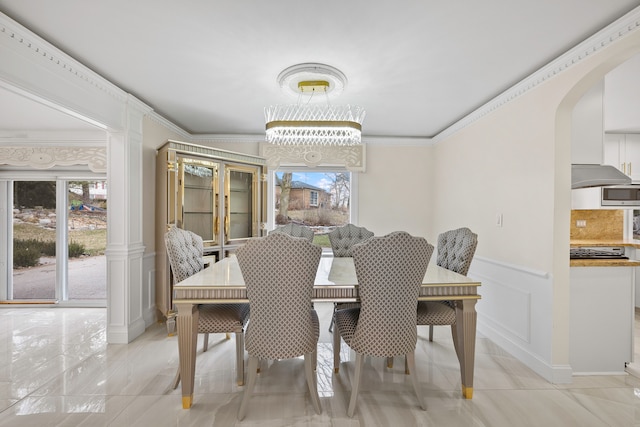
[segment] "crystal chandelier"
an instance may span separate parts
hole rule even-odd
[[[365,110],[359,106],[345,105],[332,106],[329,101],[329,93],[340,93],[346,83],[346,77],[336,69],[322,64],[300,64],[283,71],[277,79],[283,89],[298,96],[298,104],[276,105],[265,108],[266,134],[267,142],[280,145],[355,145],[361,143],[361,135],[362,125],[365,115]],[[327,102],[325,104],[313,103],[319,99]],[[308,97],[304,103],[304,96]]]

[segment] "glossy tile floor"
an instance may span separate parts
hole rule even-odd
[[[461,397],[459,371],[448,327],[437,327],[434,342],[427,342],[428,328],[420,327],[416,357],[421,391],[427,405],[426,413],[419,409],[409,378],[403,374],[404,361],[397,359],[393,369],[387,369],[383,359],[370,359],[365,365],[357,408],[353,419],[346,416],[353,365],[351,352],[343,344],[341,369],[338,375],[333,374],[331,336],[327,331],[331,310],[331,304],[316,304],[323,325],[318,357],[318,386],[323,412],[316,415],[306,392],[302,359],[264,363],[246,418],[241,423],[235,419],[244,389],[234,384],[234,344],[222,335],[212,335],[208,353],[198,351],[194,403],[190,410],[182,410],[180,389],[173,390],[170,386],[178,364],[177,337],[168,337],[163,325],[156,323],[130,345],[106,345],[106,313],[105,309],[58,308],[54,309],[0,308],[0,426],[262,426],[492,426],[640,426],[640,379],[630,375],[577,377],[571,385],[551,385],[482,336],[477,339],[474,397],[468,401]]]

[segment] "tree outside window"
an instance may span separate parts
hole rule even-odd
[[[325,235],[335,227],[345,225],[350,222],[350,200],[351,172],[321,171],[293,170],[291,171],[278,171],[274,173],[275,217],[276,226],[282,225],[293,222],[311,227],[316,232],[316,236]]]

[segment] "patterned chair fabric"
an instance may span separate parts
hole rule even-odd
[[[465,227],[441,233],[438,238],[437,263],[438,265],[463,275],[467,274],[474,256],[477,245],[477,234],[473,233],[469,228]],[[450,325],[455,338],[455,332],[456,316],[454,303],[450,301],[422,301],[418,303],[417,318],[418,325],[429,325],[429,340],[433,342],[433,325]]]
[[[199,308],[199,318],[197,332],[205,334],[204,351],[208,349],[208,333],[236,333],[236,355],[237,385],[244,385],[244,329],[249,317],[249,304],[201,304]],[[191,276],[204,268],[203,257],[203,239],[193,232],[176,227],[172,227],[165,235],[165,243],[173,277],[175,282],[179,282]],[[174,384],[174,389],[179,384],[180,378],[178,369]]]
[[[204,268],[203,257],[203,239],[198,235],[194,233],[174,226],[165,235],[165,242],[174,282],[180,282]]]
[[[353,245],[360,243],[374,236],[374,233],[363,227],[359,227],[352,224],[348,224],[342,227],[339,227],[327,234],[331,245],[334,257],[351,257],[352,255],[351,249]],[[361,305],[358,303],[334,303],[334,312],[339,309],[356,308]],[[333,324],[333,316],[329,328],[329,332],[332,332]]]
[[[306,226],[294,223],[288,223],[288,224],[278,227],[270,231],[269,234],[276,233],[283,233],[295,237],[301,237],[313,242],[314,237],[314,233],[312,229]]]
[[[285,359],[298,357],[304,354],[306,378],[313,405],[317,413],[321,412],[314,369],[319,331],[318,316],[311,303],[314,283],[322,251],[321,247],[311,243],[308,239],[277,232],[264,237],[251,239],[236,251],[236,255],[245,283],[251,311],[251,320],[247,328],[245,343],[249,355],[248,380],[238,415],[240,421],[244,418],[256,379],[258,359]]]
[[[354,244],[360,243],[374,236],[374,233],[363,227],[359,227],[352,224],[348,224],[344,226],[336,228],[328,234],[328,237],[335,257],[351,257],[352,255],[351,249]]]
[[[341,337],[356,353],[356,367],[348,413],[352,417],[355,407],[364,356],[385,357],[405,355],[411,372],[414,389],[421,407],[425,408],[418,391],[414,354],[417,340],[416,307],[420,287],[434,249],[424,238],[414,237],[405,232],[396,232],[380,237],[373,237],[353,247],[353,258],[357,276],[361,307],[335,311],[334,317],[334,371],[339,372]]]

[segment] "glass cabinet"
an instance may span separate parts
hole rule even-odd
[[[158,149],[156,171],[157,177],[156,192],[156,304],[162,315],[166,317],[170,333],[175,315],[172,306],[172,285],[169,265],[164,242],[164,235],[170,227],[176,226],[194,232],[203,238],[204,254],[208,261],[214,262],[227,256],[251,237],[261,236],[265,231],[266,211],[266,170],[264,158],[171,140]]]

